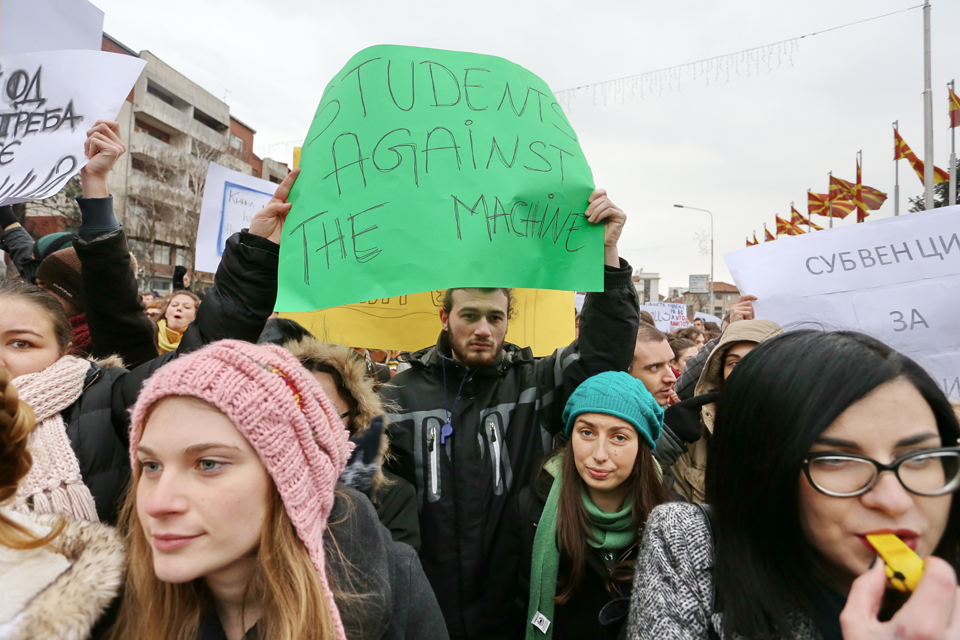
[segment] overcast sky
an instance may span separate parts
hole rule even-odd
[[[694,235],[710,231],[708,214],[673,208],[675,203],[712,210],[716,222],[716,280],[731,282],[722,254],[743,248],[745,237],[774,226],[774,213],[788,216],[791,200],[805,214],[806,190],[827,191],[827,172],[854,181],[856,151],[864,150],[863,183],[889,193],[890,199],[873,217],[893,217],[892,121],[899,120],[901,134],[918,155],[923,158],[923,20],[920,8],[803,39],[756,67],[744,64],[728,79],[682,77],[682,90],[620,100],[608,91],[582,91],[566,108],[597,181],[630,216],[619,248],[634,267],[661,273],[661,294],[670,286],[686,286],[689,273],[709,273],[709,255],[701,255]],[[105,31],[134,50],[148,50],[229,104],[232,114],[257,130],[256,149],[285,162],[292,160],[292,143],[304,138],[325,85],[353,54],[368,46],[387,43],[478,52],[506,57],[540,75],[554,91],[660,69],[782,41],[913,6],[919,0],[712,0],[652,2],[646,0],[502,1],[311,2],[304,0],[93,0],[105,13]],[[960,73],[960,1],[933,0],[932,24],[935,163],[946,170],[949,152],[945,84]],[[922,185],[905,161],[900,162],[901,214],[908,208],[907,198],[922,194]]]

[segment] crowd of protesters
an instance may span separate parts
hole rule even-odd
[[[629,266],[617,251],[626,216],[601,189],[591,194],[585,218],[604,229],[604,288],[586,295],[573,343],[542,359],[504,339],[515,306],[511,289],[453,288],[443,296],[438,343],[410,355],[323,343],[295,322],[275,317],[279,244],[295,169],[246,229],[228,238],[213,284],[200,299],[182,270],[171,296],[137,291],[136,267],[105,182],[124,147],[116,123],[100,121],[88,132],[78,231],[32,240],[9,209],[0,210],[1,243],[20,276],[0,283],[0,638],[78,639],[536,639],[540,638],[913,640],[960,638],[960,505],[952,500],[960,482],[960,428],[956,409],[919,365],[876,340],[854,332],[790,331],[754,316],[754,296],[742,296],[719,325],[701,320],[668,336],[640,309]],[[925,561],[923,576],[912,595],[893,590],[867,534],[894,533]]]

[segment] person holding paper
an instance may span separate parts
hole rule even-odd
[[[392,461],[387,468],[416,486],[420,509],[421,561],[435,591],[452,638],[503,637],[491,629],[504,622],[501,580],[514,580],[516,576],[499,574],[498,566],[510,566],[494,547],[507,504],[528,482],[550,446],[551,437],[562,428],[561,413],[566,399],[584,379],[605,371],[627,371],[639,323],[639,302],[631,280],[631,267],[618,254],[617,243],[627,216],[611,201],[603,189],[592,193],[586,215],[589,223],[604,225],[604,292],[587,294],[580,320],[579,339],[550,356],[535,361],[530,350],[503,342],[512,308],[509,289],[448,289],[440,315],[443,329],[436,346],[412,354],[410,370],[397,374],[381,394],[400,408],[391,418]]]
[[[711,638],[786,640],[953,640],[960,637],[960,592],[955,574],[960,567],[960,424],[941,388],[916,362],[867,335],[851,332],[792,331],[764,341],[738,362],[720,396],[706,477],[707,507],[680,503],[661,504],[648,518],[636,567],[627,637],[631,640],[707,640]],[[924,560],[925,568],[912,594],[896,591],[897,581],[887,581],[875,540],[889,535]]]

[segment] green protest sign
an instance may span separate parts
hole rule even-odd
[[[300,161],[302,171],[289,197],[293,205],[285,223],[280,253],[278,311],[306,311],[457,286],[490,286],[597,291],[603,287],[603,229],[583,217],[594,180],[573,129],[546,83],[531,72],[502,58],[477,54],[385,45],[368,48],[354,56],[327,86],[304,143]]]

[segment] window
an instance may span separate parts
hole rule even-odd
[[[715,307],[713,315],[718,316],[716,317],[721,317],[724,315],[723,310],[723,308],[718,306],[719,307]]]
[[[722,300],[723,298],[723,294],[721,293],[715,293],[714,296],[716,300]]]
[[[728,294],[725,296],[725,300],[728,302],[732,301],[731,300],[731,296],[732,295]]]
[[[167,293],[171,290],[172,283],[167,281],[159,280],[152,280],[152,288],[151,290],[159,292],[162,296]]]
[[[231,133],[230,142],[231,148],[242,153],[243,149],[243,139],[236,135]]]
[[[169,248],[163,245],[155,244],[153,254],[153,262],[156,264],[169,264]]]
[[[176,258],[175,265],[188,266],[187,250],[184,248],[176,248]]]

